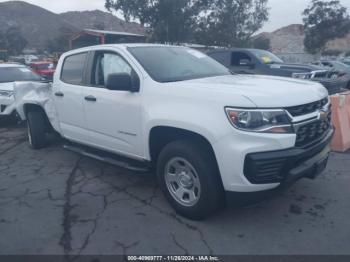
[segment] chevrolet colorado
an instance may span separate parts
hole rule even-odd
[[[253,192],[269,190],[301,178],[314,178],[325,169],[330,151],[329,146],[333,133],[330,102],[326,88],[318,83],[301,80],[268,76],[234,75],[225,67],[201,52],[184,47],[144,44],[125,44],[121,45],[103,45],[71,51],[62,55],[55,72],[53,84],[18,84],[15,89],[18,112],[23,120],[27,119],[29,142],[32,148],[39,149],[47,145],[45,135],[52,130],[59,133],[67,141],[66,148],[81,154],[137,171],[143,171],[155,167],[160,186],[173,208],[180,214],[192,219],[203,219],[224,205],[226,196],[233,192]]]

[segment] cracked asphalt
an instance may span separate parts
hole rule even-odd
[[[0,255],[28,255],[53,254],[74,256],[94,254],[107,255],[139,254],[146,255],[169,254],[178,255],[183,254],[242,255],[246,254],[311,255],[350,255],[350,153],[332,154],[328,170],[315,181],[303,179],[288,189],[280,191],[265,199],[244,206],[232,207],[202,222],[193,222],[176,215],[163,197],[156,184],[154,174],[140,175],[66,151],[58,143],[40,151],[34,151],[29,148],[26,139],[26,129],[21,127],[0,126]]]

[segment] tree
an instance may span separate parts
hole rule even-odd
[[[210,45],[234,46],[248,44],[251,36],[262,27],[263,23],[268,20],[268,15],[267,0],[106,0],[105,7],[110,11],[114,10],[123,13],[126,21],[133,19],[138,21],[143,25],[149,26],[152,31],[153,40],[160,42],[178,43],[196,40],[201,43]]]
[[[199,26],[196,33],[197,39],[201,42],[209,45],[228,46],[226,47],[239,46],[245,46],[249,45],[250,39],[253,34],[259,30],[268,19],[268,13],[267,0],[207,0],[205,9],[202,6],[202,14],[198,19]]]
[[[326,1],[316,0],[312,0],[311,4],[304,10],[303,14],[304,18],[303,17],[305,32],[305,38],[304,43],[307,51],[313,54],[321,53],[325,50],[327,42],[334,39],[345,36],[349,32],[350,28],[350,19],[348,14],[347,9],[340,4],[339,0]]]
[[[196,19],[199,14],[202,0],[132,0],[134,1],[126,0],[106,0],[105,7],[110,11],[114,10],[118,12],[122,12],[126,21],[130,21],[131,19],[139,21],[144,26],[148,26],[151,28],[152,40],[159,42],[178,43],[187,41],[193,37],[192,33],[194,30]]]
[[[23,50],[27,44],[28,43],[26,39],[22,36],[21,32],[18,27],[11,27],[7,29],[4,35],[4,37],[6,40],[6,46],[10,55],[17,55],[21,54]]]
[[[271,47],[270,42],[271,42],[269,38],[264,36],[258,36],[252,40],[252,47],[254,48],[266,50],[270,50]]]

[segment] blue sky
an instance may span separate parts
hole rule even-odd
[[[262,31],[267,31],[269,32],[290,24],[298,23],[302,23],[301,14],[311,0],[269,0],[270,14],[270,21],[266,23]],[[57,1],[47,0],[25,0],[25,1],[42,7],[56,13],[59,13],[67,11],[72,11],[93,10],[97,9],[105,11],[104,6],[104,0],[61,0]],[[340,0],[342,4],[348,8],[350,13],[350,0]],[[5,2],[8,0],[0,0],[0,2]]]

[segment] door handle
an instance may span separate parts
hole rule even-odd
[[[97,100],[95,97],[90,95],[91,96],[87,96],[86,95],[85,100],[91,102],[96,102]]]
[[[57,92],[56,91],[55,96],[60,97],[64,97],[64,93],[61,92]]]

